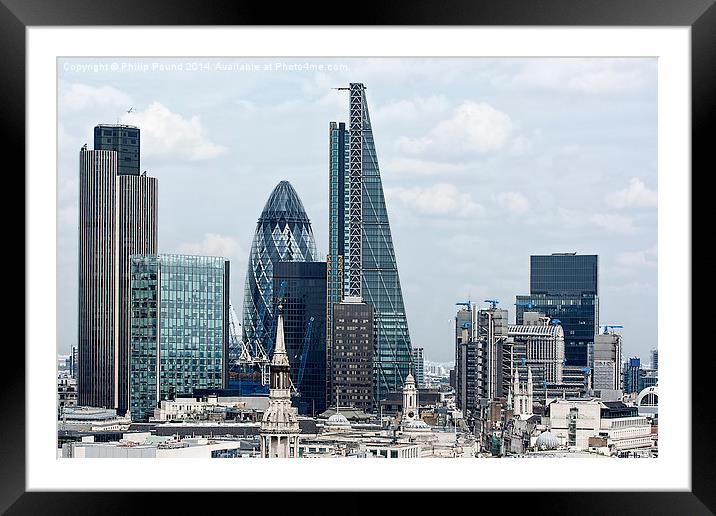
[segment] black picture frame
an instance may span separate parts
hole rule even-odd
[[[25,73],[26,51],[25,29],[31,26],[192,25],[282,25],[291,24],[328,25],[388,25],[609,26],[687,26],[691,28],[692,119],[692,183],[698,169],[704,177],[711,153],[716,107],[716,8],[713,0],[452,0],[449,4],[424,0],[361,3],[348,19],[345,8],[322,2],[270,3],[227,1],[200,2],[184,0],[102,2],[101,6],[96,0],[0,0],[0,57],[3,71],[0,86],[3,155],[15,154],[24,170],[26,84]],[[503,506],[517,506],[530,513],[571,514],[712,514],[716,507],[716,474],[713,467],[716,462],[709,415],[697,409],[712,406],[709,398],[710,361],[698,359],[692,347],[691,380],[692,405],[691,438],[692,491],[688,492],[542,492],[481,494],[479,505],[486,509],[494,502]],[[25,492],[25,411],[25,354],[21,349],[3,369],[2,407],[5,413],[0,450],[0,509],[8,514],[122,514],[143,513],[159,501],[163,512],[185,513],[193,501],[202,500],[193,493],[173,493],[171,497],[147,493],[107,492]],[[240,502],[233,493],[212,493],[212,510],[234,510]],[[684,335],[691,336],[691,321],[679,321],[688,329]],[[283,496],[289,507],[297,503]],[[673,344],[683,346],[691,344],[687,341]]]

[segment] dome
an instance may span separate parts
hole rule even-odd
[[[559,441],[557,437],[549,431],[543,431],[538,437],[535,444],[536,448],[542,450],[550,450],[555,449],[559,447]]]
[[[658,406],[658,386],[652,386],[644,388],[638,395],[635,404],[638,406]]]
[[[335,427],[350,427],[350,423],[345,416],[339,413],[337,413],[330,416],[326,422],[324,426]]]
[[[260,220],[268,221],[273,220],[280,220],[310,223],[304,207],[297,193],[290,182],[283,180],[275,187],[265,205],[260,217]]]

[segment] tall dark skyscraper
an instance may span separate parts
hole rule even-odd
[[[88,150],[84,147],[80,153],[79,190],[79,243],[78,370],[78,404],[114,408],[122,415],[128,409],[129,389],[130,311],[130,257],[134,254],[151,254],[157,252],[157,180],[144,174],[120,174],[119,160],[121,153],[114,150]]]
[[[553,319],[558,319],[564,331],[566,365],[588,367],[588,349],[593,343],[599,325],[598,308],[598,255],[578,255],[574,253],[556,253],[551,255],[531,256],[530,283],[530,295],[517,296],[516,311],[516,324],[522,325],[524,311],[538,311]]]
[[[325,398],[326,374],[325,337],[326,303],[326,262],[279,262],[274,264],[273,273],[273,292],[280,292],[282,282],[284,286],[282,299],[274,299],[274,311],[278,310],[276,304],[281,303],[282,307],[285,347],[291,366],[291,380],[300,395],[292,401],[301,414],[319,414],[326,409]]]
[[[316,247],[310,221],[303,205],[295,190],[288,181],[281,181],[271,193],[258,220],[250,252],[245,284],[243,319],[243,339],[252,346],[259,342],[265,349],[268,356],[275,332],[274,309],[274,298],[280,293],[273,290],[273,266],[279,262],[313,262],[316,258]]]
[[[333,357],[330,374],[331,382],[330,405],[337,407],[353,407],[370,414],[374,409],[373,395],[374,383],[373,379],[374,365],[374,310],[371,305],[361,302],[359,298],[347,297],[343,302],[334,304],[332,324],[333,344]]]
[[[374,383],[374,407],[388,392],[401,390],[409,372],[412,358],[410,338],[394,250],[364,86],[360,83],[351,83],[349,89],[349,126],[332,122],[329,128],[330,155],[329,174],[329,207],[328,302],[328,318],[330,322],[335,304],[347,297],[361,299],[373,307],[375,314],[375,350],[373,379]],[[329,333],[327,359],[332,361],[331,348],[333,340]]]
[[[137,127],[126,125],[120,125],[100,124],[94,128],[94,150],[110,150],[118,152],[118,175],[139,175],[140,157],[140,132]]]

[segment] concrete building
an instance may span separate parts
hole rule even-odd
[[[374,312],[373,307],[357,298],[345,297],[343,302],[334,304],[333,311],[331,337],[330,385],[331,389],[329,406],[352,407],[371,414],[378,405],[373,398],[374,390]]]
[[[239,440],[211,439],[203,437],[187,437],[178,439],[171,437],[159,437],[146,433],[142,434],[124,434],[124,438],[119,441],[105,442],[97,442],[87,441],[68,443],[62,447],[62,458],[69,458],[214,458],[229,458],[254,457],[258,456],[258,445],[252,440]]]
[[[658,348],[657,350],[656,348],[651,350],[650,354],[651,360],[651,369],[657,371],[658,371]]]
[[[177,398],[173,400],[162,400],[154,411],[154,415],[149,422],[155,422],[209,420],[226,420],[230,415],[235,418],[243,412],[253,412],[263,414],[268,407],[268,397],[261,396],[239,397],[228,397],[209,396],[205,397]]]
[[[95,150],[88,150],[84,145],[79,156],[79,207],[78,230],[79,239],[78,324],[78,403],[84,406],[116,408],[121,415],[127,411],[129,402],[130,311],[130,257],[134,254],[157,253],[157,180],[138,171],[139,129],[135,127],[99,125],[95,129]],[[136,144],[122,142],[133,139],[129,132],[136,136]]]
[[[593,343],[590,347],[589,358],[590,362],[589,366],[592,370],[592,385],[593,389],[623,390],[622,369],[622,336],[612,331],[609,333],[604,333],[596,335]]]
[[[527,366],[531,368],[534,379],[535,385],[544,388],[544,383],[558,384],[563,382],[563,373],[565,360],[564,343],[564,333],[562,327],[558,324],[551,324],[551,319],[538,312],[523,312],[523,325],[509,325],[507,334],[513,343],[513,362],[521,376],[527,373]]]
[[[77,381],[68,373],[58,375],[57,382],[58,416],[61,416],[66,407],[73,407],[77,406]]]
[[[75,407],[65,407],[60,417],[58,424],[58,431],[92,432],[105,431],[124,431],[128,429],[131,422],[129,417],[122,416],[118,416],[116,410],[96,407],[77,406]]]
[[[512,381],[511,377],[512,357],[512,344],[508,338],[507,310],[497,308],[493,305],[490,309],[483,309],[475,311],[474,332],[473,337],[477,344],[476,361],[476,394],[478,398],[490,400],[507,396]]]
[[[275,344],[270,366],[270,378],[269,405],[264,413],[261,425],[261,458],[298,458],[299,427],[297,409],[291,406],[290,376],[290,366],[285,346],[283,325],[282,306],[279,304]]]
[[[591,447],[605,447],[613,454],[628,450],[649,450],[652,444],[651,427],[646,417],[638,415],[637,407],[630,407],[621,402],[606,402],[596,399],[575,399],[571,400],[557,400],[549,404],[547,424],[550,432],[556,436],[564,446],[585,450]]]

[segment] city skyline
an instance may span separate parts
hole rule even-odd
[[[283,178],[296,185],[313,225],[320,260],[328,251],[327,121],[347,119],[346,96],[330,89],[355,80],[365,81],[372,119],[413,345],[424,348],[426,359],[450,362],[454,354],[452,327],[456,300],[497,298],[515,321],[514,297],[529,290],[529,255],[568,252],[600,255],[600,324],[624,324],[624,356],[638,355],[645,359],[656,343],[656,77],[654,60],[583,60],[436,59],[430,60],[346,60],[349,70],[328,75],[306,72],[219,76],[214,91],[183,102],[179,92],[209,78],[211,74],[184,74],[174,89],[159,95],[151,77],[127,74],[60,74],[59,268],[68,274],[60,274],[60,320],[58,352],[67,352],[76,340],[72,279],[76,265],[76,154],[97,123],[132,123],[142,130],[142,168],[161,180],[159,252],[209,254],[229,257],[234,271],[244,271],[257,214],[270,190]],[[507,91],[479,93],[455,90],[460,74],[435,74],[433,92],[417,85],[405,91],[381,77],[401,74],[408,78],[457,68],[481,72],[473,82],[490,75]],[[540,133],[532,104],[524,100],[525,110],[515,108],[517,92],[526,89],[543,105],[565,98],[581,125],[546,111]],[[563,175],[559,181],[543,181],[551,175],[514,174],[518,165]],[[244,277],[232,275],[232,303],[240,307]],[[558,85],[539,66],[545,67],[576,79]],[[608,114],[596,109],[606,101],[620,102],[623,109]],[[545,145],[545,133],[554,139],[554,132],[567,141]],[[286,153],[266,153],[278,141]],[[596,150],[618,148],[616,156]],[[217,114],[216,108],[229,105],[229,112]],[[235,133],[221,130],[223,123],[235,128]],[[232,84],[241,91],[233,93],[225,89]],[[565,139],[570,127],[576,136]],[[434,245],[421,245],[419,236]]]

